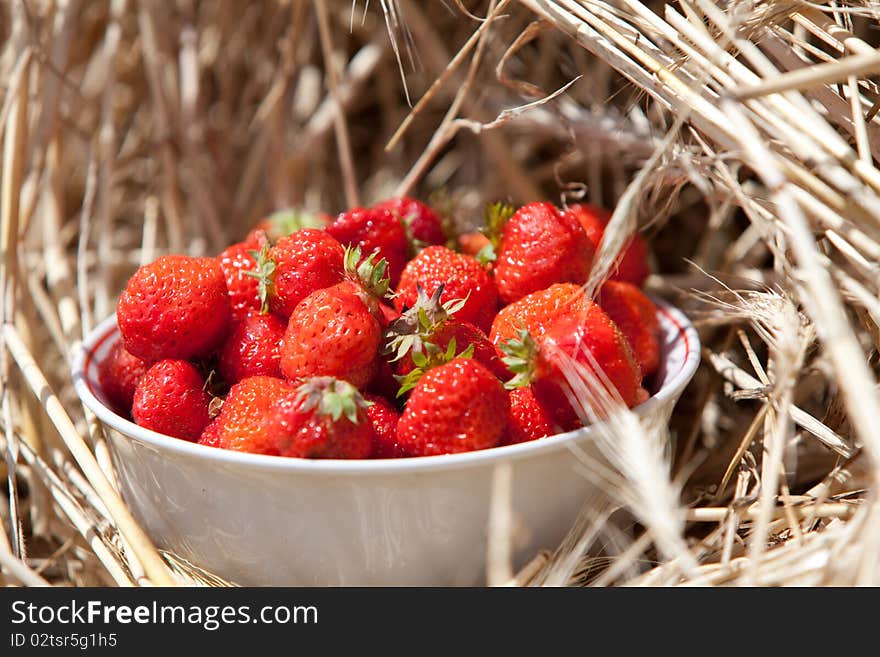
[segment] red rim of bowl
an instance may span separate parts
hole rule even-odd
[[[115,315],[101,322],[91,333],[75,356],[72,370],[75,389],[82,402],[106,425],[127,437],[172,454],[219,463],[233,464],[261,469],[282,470],[299,473],[346,474],[362,474],[403,473],[481,465],[491,461],[516,460],[569,446],[591,432],[591,426],[533,441],[458,454],[392,459],[334,460],[314,460],[246,453],[200,445],[143,428],[119,415],[97,398],[86,375],[90,368],[96,351],[108,340],[118,334]],[[644,416],[660,405],[679,396],[695,373],[700,361],[700,342],[695,328],[681,311],[663,301],[655,300],[659,314],[676,328],[684,353],[679,371],[666,377],[662,387],[646,401],[633,409],[637,415]],[[676,350],[675,344],[666,354]]]

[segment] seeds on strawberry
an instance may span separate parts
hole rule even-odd
[[[509,390],[510,413],[506,432],[501,444],[509,445],[543,438],[556,433],[555,422],[552,411],[546,407],[544,402],[535,395],[534,389],[529,386]]]
[[[571,386],[571,377],[584,381],[587,389],[596,384],[595,393],[601,395],[601,390],[620,399],[626,406],[631,407],[643,400],[642,375],[637,361],[625,337],[597,304],[562,313],[550,323],[542,337],[534,338],[524,329],[516,339],[507,341],[501,348],[507,355],[505,362],[516,375],[507,385],[512,388],[531,384],[536,395],[542,399],[553,412],[557,423],[566,431],[577,426],[576,415],[564,391]],[[593,403],[593,397],[582,401],[597,413],[603,413],[602,405]]]
[[[496,345],[517,337],[521,329],[526,329],[534,338],[541,338],[547,327],[557,316],[566,311],[588,306],[591,302],[586,296],[581,286],[570,283],[560,283],[530,294],[501,309],[494,319],[489,336],[490,340]]]
[[[660,329],[656,308],[649,298],[635,285],[621,281],[608,280],[602,287],[597,297],[597,302],[627,338],[638,360],[645,377],[653,375],[659,367],[660,355],[659,333]]]
[[[378,251],[377,258],[384,258],[387,263],[387,270],[392,287],[396,286],[409,254],[409,244],[404,228],[391,211],[385,208],[363,208],[357,207],[342,213],[326,228],[326,232],[334,237],[344,246],[359,247],[364,258]]]
[[[640,287],[650,272],[647,260],[649,251],[644,239],[636,232],[618,258],[610,279],[628,282]],[[576,204],[568,207],[568,212],[573,215],[584,229],[590,241],[597,252],[607,224],[611,217],[611,213],[603,208],[587,204]]]
[[[455,315],[458,321],[470,323],[484,331],[489,329],[498,307],[498,295],[495,285],[486,269],[473,257],[456,253],[442,246],[432,246],[423,250],[407,264],[401,277],[394,303],[399,311],[414,306],[418,299],[418,287],[422,288],[429,297],[442,285],[444,289],[440,300],[443,304],[454,299],[461,299],[465,302]]]
[[[415,253],[422,248],[432,245],[444,245],[447,239],[441,219],[431,207],[415,199],[406,196],[390,198],[375,205],[374,207],[389,210],[403,225],[411,247],[411,253]]]
[[[233,386],[226,397],[219,414],[211,424],[217,428],[210,430],[207,436],[203,434],[201,442],[236,451],[261,454],[276,455],[280,453],[276,442],[267,430],[267,421],[274,403],[287,394],[295,390],[294,386],[279,378],[264,376],[255,376],[243,380]]]
[[[258,256],[255,274],[263,310],[270,310],[284,317],[289,317],[299,302],[314,291],[337,284],[344,279],[343,265],[344,249],[333,237],[320,230],[306,228],[282,238],[272,247],[265,246]]]
[[[211,421],[204,430],[198,439],[198,444],[213,447],[220,447],[220,427],[215,417],[215,420]]]
[[[422,456],[464,452],[495,447],[504,433],[509,406],[507,394],[498,379],[484,367],[471,358],[458,358],[449,363],[432,368],[423,375],[412,391],[398,425],[398,440],[402,449],[410,456]]]
[[[274,403],[268,414],[266,430],[280,455],[301,458],[347,459],[361,459],[369,457],[376,437],[367,412],[367,404],[355,388],[349,383],[329,377],[308,378],[293,392],[286,395]]]
[[[105,360],[101,362],[98,368],[98,381],[102,391],[112,406],[125,415],[130,415],[135,390],[139,381],[147,371],[148,367],[144,361],[129,353],[124,347],[120,340],[114,344]]]
[[[347,381],[358,388],[364,387],[372,378],[376,371],[378,352],[381,342],[381,327],[364,303],[347,283],[316,291],[304,299],[292,313],[281,345],[281,370],[288,379],[294,380],[318,376],[330,376]]]
[[[545,289],[555,283],[568,282],[582,284],[586,281],[592,263],[593,247],[582,227],[570,214],[560,212],[552,203],[530,203],[521,207],[509,219],[503,228],[494,266],[494,276],[500,298],[505,303],[511,303],[530,293]]]
[[[215,258],[198,258],[178,255],[160,257],[152,263],[139,268],[129,281],[120,298],[117,310],[118,324],[125,348],[132,354],[150,363],[163,359],[187,359],[207,356],[221,343],[227,331],[231,313],[224,272]]]
[[[217,258],[224,275],[230,300],[231,311],[233,318],[238,319],[253,311],[259,311],[261,306],[257,279],[247,273],[255,270],[256,260],[251,254],[252,247],[248,243],[242,242],[231,246],[224,250]]]
[[[209,407],[212,397],[204,390],[205,380],[196,368],[187,361],[166,359],[158,362],[151,366],[138,383],[133,400],[132,415],[137,424],[148,429],[189,441],[197,441],[210,420]]]
[[[279,346],[286,329],[286,322],[274,314],[262,314],[252,312],[236,323],[218,353],[217,368],[224,381],[231,385],[249,377],[262,375],[266,376],[281,377]]]
[[[371,423],[375,435],[370,458],[397,458],[405,456],[397,441],[397,427],[400,416],[399,411],[383,396],[370,393],[363,393],[363,398],[371,404],[366,408],[366,413]]]
[[[502,355],[479,328],[469,323],[457,321],[455,315],[463,304],[463,300],[454,300],[441,304],[440,299],[445,288],[442,284],[434,292],[430,299],[420,287],[416,304],[391,324],[385,334],[387,355],[392,358],[396,375],[403,378],[416,367],[412,357],[416,354],[426,355],[431,350],[444,354],[454,342],[453,350],[472,347],[472,357],[485,366],[502,381],[510,378],[510,373],[501,359]]]

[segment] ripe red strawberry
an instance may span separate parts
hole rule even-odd
[[[541,337],[552,320],[566,310],[590,303],[581,286],[570,283],[559,283],[551,286],[547,289],[532,293],[501,309],[494,319],[489,336],[490,340],[497,345],[504,341],[516,338],[523,327],[535,338]]]
[[[276,315],[253,312],[236,322],[218,354],[217,368],[224,381],[229,384],[234,384],[246,378],[259,375],[281,377],[279,346],[286,329],[286,323]]]
[[[279,451],[276,443],[267,429],[267,421],[272,407],[276,401],[295,390],[294,386],[279,378],[263,376],[246,378],[233,386],[224,401],[219,414],[206,432],[202,434],[201,443],[238,451],[262,454],[278,455]]]
[[[383,303],[379,305],[380,315],[381,313],[380,325],[385,328],[398,319],[402,315],[398,310]]]
[[[231,315],[229,298],[223,271],[215,258],[199,258],[177,255],[160,257],[152,263],[139,268],[131,278],[121,296],[117,308],[117,319],[125,348],[132,354],[150,363],[163,359],[186,359],[206,356],[220,344],[225,336]]]
[[[363,459],[369,457],[376,437],[366,410],[366,402],[351,384],[329,377],[314,377],[306,380],[293,392],[279,399],[269,411],[266,430],[280,455],[301,458],[346,459]]]
[[[512,375],[501,360],[502,355],[481,330],[472,324],[457,321],[455,314],[462,305],[462,300],[453,300],[441,305],[444,286],[440,285],[430,298],[419,287],[417,303],[389,326],[385,334],[387,356],[393,356],[394,372],[400,377],[406,376],[417,367],[412,358],[416,354],[428,355],[432,353],[445,354],[450,348],[452,353],[472,347],[472,357],[486,367],[499,379],[505,381]]]
[[[548,325],[543,336],[534,339],[526,330],[521,331],[519,337],[502,344],[502,350],[508,355],[504,362],[518,375],[508,383],[509,387],[522,387],[531,383],[536,394],[554,414],[557,423],[565,430],[574,429],[578,424],[576,415],[563,390],[571,384],[565,375],[575,375],[589,382],[587,373],[591,372],[609,394],[617,394],[629,408],[644,400],[645,391],[641,386],[642,375],[637,361],[626,339],[618,328],[597,304],[592,304],[562,313]],[[603,410],[596,406],[595,411],[600,414]]]
[[[215,417],[207,426],[202,433],[197,442],[201,445],[220,448],[220,426]]]
[[[444,245],[447,239],[441,219],[431,207],[415,199],[405,196],[390,198],[375,205],[374,207],[389,210],[403,225],[410,243],[413,248],[413,253],[426,246],[435,245]]]
[[[292,209],[284,209],[273,213],[257,223],[248,235],[245,241],[251,249],[259,251],[265,243],[273,244],[278,240],[303,228],[322,229],[326,227],[332,219],[328,214],[321,212],[314,213],[304,212]]]
[[[363,393],[363,398],[372,403],[365,409],[375,434],[372,449],[371,458],[398,458],[405,455],[398,444],[397,437],[397,426],[400,416],[399,411],[383,396],[370,393]]]
[[[627,338],[639,362],[644,377],[652,376],[659,368],[660,356],[659,334],[660,328],[656,308],[649,298],[642,293],[640,289],[631,283],[609,280],[602,286],[596,300],[602,308]]]
[[[264,246],[257,259],[256,274],[260,298],[263,304],[263,310],[269,309],[284,317],[289,317],[298,303],[314,291],[337,284],[344,279],[343,263],[344,249],[333,237],[320,230],[305,228],[278,240],[273,247]]]
[[[647,261],[649,251],[646,243],[639,234],[635,233],[617,260],[617,266],[610,279],[629,282],[640,287],[650,272]],[[574,216],[584,229],[594,248],[597,253],[606,226],[611,217],[611,213],[603,208],[587,204],[577,204],[569,207],[567,211]]]
[[[430,297],[440,285],[445,285],[441,300],[442,304],[454,299],[463,299],[466,303],[457,311],[456,319],[472,324],[484,331],[489,330],[498,305],[498,293],[492,278],[486,270],[475,258],[452,251],[442,246],[431,246],[423,250],[406,265],[397,288],[397,295],[394,300],[395,307],[400,311],[417,303],[419,285]]]
[[[423,456],[456,453],[489,448],[498,445],[504,431],[509,408],[508,397],[502,385],[494,375],[472,358],[457,358],[448,363],[429,369],[421,378],[412,391],[398,425],[398,443],[409,456]]]
[[[409,242],[404,228],[390,210],[383,208],[365,208],[357,207],[342,213],[326,228],[326,232],[334,237],[343,245],[353,247],[360,247],[362,253],[365,258],[378,250],[378,257],[385,259],[392,286],[396,286],[409,254]]]
[[[506,433],[501,443],[507,445],[530,441],[546,437],[557,433],[555,421],[553,414],[535,394],[531,385],[519,388],[515,388],[509,391],[510,412]]]
[[[129,415],[131,411],[134,394],[138,383],[149,367],[143,361],[127,352],[120,340],[114,344],[105,360],[100,363],[98,370],[98,381],[101,389],[112,406],[124,414]]]
[[[359,388],[365,386],[376,372],[378,352],[381,342],[381,326],[357,294],[353,293],[349,284],[345,283],[313,292],[300,303],[291,315],[281,346],[281,370],[291,380],[317,376],[330,376],[345,380]]]
[[[210,421],[209,408],[212,398],[205,390],[205,379],[193,365],[187,361],[166,359],[153,364],[140,380],[134,395],[132,411],[133,418],[138,425],[167,435],[196,442]]]
[[[560,212],[552,203],[541,202],[528,204],[518,209],[503,227],[494,265],[494,276],[500,297],[504,303],[511,303],[526,295],[546,288],[555,283],[570,282],[580,284],[586,282],[592,263],[593,247],[580,224],[569,214]]]
[[[238,319],[243,317],[252,311],[259,311],[261,306],[258,280],[247,272],[253,271],[256,267],[256,260],[251,254],[252,247],[247,243],[243,242],[227,247],[217,258],[224,275],[230,300],[231,311],[233,318]]]
[[[366,390],[387,399],[395,399],[400,388],[400,384],[396,378],[393,366],[388,359],[388,355],[380,353],[377,359],[377,366],[376,371],[373,377],[366,387]]]

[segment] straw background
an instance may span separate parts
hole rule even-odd
[[[9,585],[224,584],[214,576],[152,547],[118,496],[100,425],[79,405],[70,381],[69,359],[90,327],[113,312],[117,295],[137,266],[167,252],[215,254],[270,211],[290,206],[332,212],[408,192],[442,207],[461,229],[477,227],[486,201],[586,200],[616,209],[590,284],[600,282],[628,234],[640,229],[653,243],[656,267],[647,289],[685,309],[700,327],[704,362],[673,416],[674,451],[664,450],[665,427],[641,427],[634,442],[624,421],[608,440],[615,504],[584,516],[563,545],[540,554],[519,574],[504,560],[505,524],[491,522],[489,583],[527,585],[825,585],[880,584],[880,398],[876,382],[880,336],[880,91],[873,77],[880,72],[880,6],[871,2],[730,1],[684,0],[667,5],[635,0],[268,0],[248,3],[225,0],[6,0],[0,4],[0,138],[2,142],[0,361],[0,474],[8,484],[0,499],[0,580]],[[609,520],[622,513],[634,519],[631,533]]]

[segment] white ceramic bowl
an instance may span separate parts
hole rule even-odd
[[[514,554],[517,567],[541,548],[556,548],[593,488],[579,471],[575,447],[583,455],[593,437],[590,427],[536,441],[463,454],[404,459],[362,460],[307,460],[242,453],[201,446],[141,428],[110,410],[97,381],[97,367],[120,336],[113,316],[94,329],[74,361],[74,387],[82,400],[103,422],[124,498],[155,543],[222,577],[241,585],[483,585],[488,523],[494,466],[509,462],[512,473],[512,508],[519,537]],[[698,334],[680,310],[658,302],[658,314],[662,330],[660,372],[655,376],[653,396],[635,411],[667,420],[674,405],[698,367],[700,352]]]

